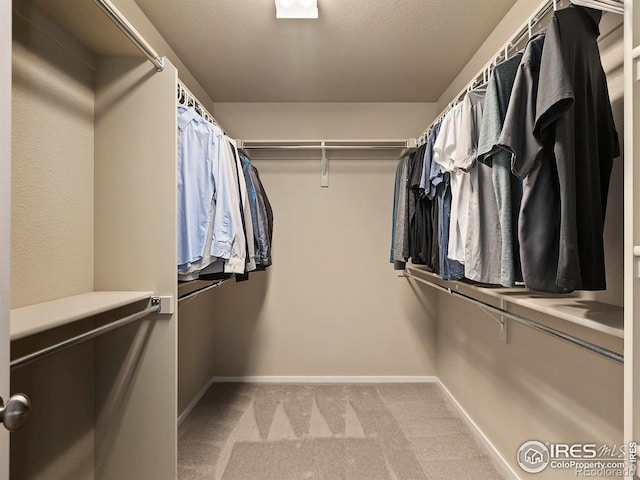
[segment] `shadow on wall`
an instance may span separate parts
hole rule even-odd
[[[37,95],[39,101],[45,102],[57,111],[64,111],[73,117],[92,123],[94,118],[92,90],[95,82],[93,73],[89,68],[70,56],[37,30],[32,28],[19,16],[14,16],[13,41],[14,54],[12,58],[12,76],[13,82],[17,87],[18,93],[22,90],[28,91],[30,95]],[[34,69],[34,59],[37,63],[37,70]]]
[[[502,425],[519,425],[523,426],[508,436],[520,442],[541,435],[550,441],[592,441],[618,443],[622,442],[622,368],[615,363],[513,322],[510,323],[510,343],[506,344],[499,340],[494,322],[480,310],[440,294],[438,336],[438,365],[440,378],[483,429],[487,427],[486,419],[497,414],[503,419]],[[484,431],[490,436],[504,434]]]
[[[93,429],[94,413],[93,390],[93,342],[87,342],[50,357],[45,361],[38,361],[14,371],[11,375],[12,392],[24,392],[30,396],[33,408],[29,420],[21,430],[11,434],[10,461],[10,479],[25,480],[35,478],[45,478],[53,480],[62,480],[72,478],[93,478],[94,454]]]
[[[219,287],[208,291],[180,304],[179,317],[179,369],[185,368],[185,375],[202,377],[204,382],[213,376],[240,375],[249,370],[252,361],[255,344],[259,333],[258,319],[260,318],[269,286],[270,270],[262,272],[253,272],[249,274],[249,280],[245,282],[228,281]],[[181,378],[180,382],[189,380]]]
[[[438,297],[437,293],[428,287],[422,286],[408,279],[397,279],[406,283],[412,291],[413,301],[407,301],[403,302],[403,307],[409,310],[407,318],[409,318],[416,335],[424,344],[430,347],[424,350],[429,357],[429,365],[436,365],[437,361],[437,323]]]

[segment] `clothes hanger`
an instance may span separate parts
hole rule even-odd
[[[624,5],[618,1],[610,0],[571,0],[571,4],[575,5],[594,9],[618,14],[624,14]]]
[[[178,104],[183,105],[185,104],[185,91],[180,83],[179,85],[178,83]]]
[[[572,0],[571,3],[578,4],[584,4],[594,6],[591,8],[598,8],[602,6],[608,6],[612,7],[616,9],[623,9],[624,7],[623,2],[615,0],[579,0],[577,3]]]

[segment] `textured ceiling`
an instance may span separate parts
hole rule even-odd
[[[435,101],[499,22],[516,0],[318,0],[320,18],[316,20],[276,20],[274,0],[135,0],[215,101],[238,102],[394,102]]]
[[[320,19],[316,20],[276,20],[274,0],[135,0],[214,100],[218,102],[397,102],[436,101],[515,2],[508,0],[319,0]]]

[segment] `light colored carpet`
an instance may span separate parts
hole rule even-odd
[[[229,384],[213,385],[180,428],[178,452],[178,480],[472,480],[501,480],[505,479],[437,384],[359,384],[355,385]]]

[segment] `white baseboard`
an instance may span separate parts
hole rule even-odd
[[[178,417],[178,428],[189,415],[212,385],[216,377],[212,377],[198,393],[189,404]]]
[[[318,383],[433,383],[438,382],[437,377],[433,376],[246,376],[244,377],[214,377],[211,381],[211,383],[299,383],[317,384]]]
[[[450,400],[482,444],[484,444],[493,459],[498,465],[506,476],[511,480],[522,480],[518,473],[514,470],[495,446],[457,400],[440,379],[436,379]]]

